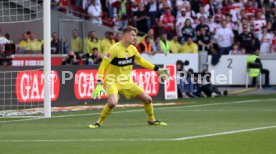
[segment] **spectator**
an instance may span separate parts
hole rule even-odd
[[[170,49],[170,42],[168,41],[167,34],[165,33],[161,35],[160,43],[161,49],[162,52],[166,54],[170,53],[171,52]]]
[[[69,52],[67,56],[65,58],[62,63],[62,65],[79,65],[80,61],[79,63],[79,59],[78,59],[76,54],[72,51],[70,52]]]
[[[27,33],[23,33],[22,35],[22,39],[19,43],[18,45],[19,49],[26,50],[30,50],[30,44],[29,37]]]
[[[120,8],[118,12],[119,28],[119,30],[123,30],[124,28],[128,26],[128,20],[127,9],[126,4],[127,6],[127,1],[125,0],[121,0],[120,4]]]
[[[158,0],[150,0],[148,1],[149,7],[149,12],[150,20],[150,24],[151,26],[150,27],[154,26],[155,24],[156,26],[155,17],[157,12],[158,6]]]
[[[228,55],[231,48],[233,42],[233,38],[234,36],[233,32],[229,27],[228,29],[227,24],[225,20],[223,20],[221,25],[222,27],[217,30],[214,37],[216,41],[219,46],[219,54],[221,55],[225,54]]]
[[[181,45],[179,44],[177,35],[175,35],[171,41],[170,44],[170,51],[173,53],[180,53]]]
[[[229,14],[231,9],[232,9],[230,2],[231,3],[229,0],[223,0],[223,6],[221,10],[222,14]]]
[[[182,35],[181,30],[182,32],[182,28],[183,28],[185,23],[188,18],[192,24],[194,22],[192,18],[187,16],[186,11],[187,10],[183,9],[181,11],[181,16],[177,18],[176,25],[176,31],[179,37],[183,36]]]
[[[97,25],[102,25],[102,10],[100,6],[96,4],[96,0],[91,0],[91,3],[89,7],[88,8],[88,13],[91,23]]]
[[[181,11],[187,7],[187,6],[191,6],[190,5],[189,1],[185,0],[176,0],[176,5],[175,3],[177,11],[176,15],[176,19],[177,18],[181,16]]]
[[[207,51],[210,55],[210,50],[212,45],[211,36],[207,34],[205,28],[202,27],[200,30],[200,34],[197,38],[198,48],[199,46],[199,51]]]
[[[190,37],[194,38],[195,36],[194,28],[192,26],[190,19],[186,19],[183,27],[181,31],[182,39],[181,38],[181,43],[184,43],[185,39],[186,41],[188,37]]]
[[[196,12],[194,13],[198,13],[200,9],[200,6],[202,6],[202,0],[190,0],[191,9],[194,11]]]
[[[231,15],[232,19],[231,17],[231,21],[236,22],[237,22],[237,21],[239,17],[240,12],[244,7],[243,3],[240,2],[240,0],[235,0],[232,5],[232,9],[230,10],[230,14],[228,15]]]
[[[54,33],[52,33],[51,49],[51,53],[54,54],[59,54],[60,53],[59,48],[60,50],[60,43],[58,35],[55,31]]]
[[[216,3],[215,5],[214,0],[209,0],[209,3],[204,6],[204,11],[207,15],[208,16],[214,16],[215,13],[217,9]]]
[[[162,53],[162,50],[160,42],[161,42],[160,37],[156,37],[154,41],[153,43],[152,41],[152,46],[153,52],[158,53]]]
[[[4,50],[5,48],[5,44],[11,43],[10,42],[7,38],[2,35],[1,30],[0,28],[0,52]]]
[[[82,0],[82,9],[86,11],[84,12],[88,12],[88,7],[90,6],[91,0]],[[101,2],[99,4],[97,0],[97,4],[101,6]],[[101,7],[101,8],[102,8],[103,7]]]
[[[222,9],[223,5],[222,6],[223,0],[214,0],[214,1],[216,4],[218,9]]]
[[[72,35],[70,43],[70,47],[71,51],[72,51],[78,56],[80,55],[78,54],[82,52],[83,45],[82,42],[82,39],[79,37],[78,32],[75,28],[72,32]]]
[[[87,37],[85,38],[84,47],[84,53],[87,53],[89,51],[88,47],[90,46],[88,46],[91,41],[91,35],[93,31],[89,31],[87,34]]]
[[[69,43],[68,45],[67,40],[65,36],[63,36],[62,39],[62,47],[63,51],[62,49],[62,54],[66,54],[69,53],[70,48],[69,47]]]
[[[139,8],[140,0],[131,0],[131,10],[133,16],[136,12],[137,12]],[[141,4],[142,4],[142,3],[141,2]]]
[[[208,15],[205,11],[204,8],[205,7],[200,7],[200,11],[196,14],[197,19],[201,18],[203,15],[204,19],[207,19]]]
[[[201,75],[201,79],[199,78],[197,82],[198,83],[198,87],[196,91],[192,94],[198,97],[202,97],[203,95],[201,94],[203,94],[207,97],[225,96],[227,96],[228,92],[228,91],[224,90],[226,91],[220,91],[217,86],[213,85],[211,82],[211,74],[206,70],[205,69],[202,73],[198,73]]]
[[[122,33],[121,32],[117,32],[114,39],[115,42],[119,42],[122,38]]]
[[[187,37],[187,39],[185,43],[182,47],[180,51],[182,53],[198,53],[198,46],[195,42],[194,44],[192,37]]]
[[[257,14],[257,9],[254,5],[252,0],[248,0],[250,1],[247,1],[245,8],[245,13],[247,17],[250,17],[255,16],[256,12]]]
[[[262,27],[267,25],[267,23],[265,17],[262,17],[262,13],[260,12],[258,12],[256,18],[253,22],[254,28],[254,33],[257,38],[262,32]]]
[[[102,57],[98,54],[99,52],[98,53],[98,49],[99,48],[95,47],[91,50],[94,52],[90,53],[86,53],[83,58],[84,61],[86,65],[100,64],[102,60]]]
[[[58,1],[59,7],[58,6],[59,11],[60,11],[65,13],[69,11],[68,8],[71,4],[71,1],[69,0],[58,0],[59,2]]]
[[[154,53],[153,52],[151,40],[149,36],[146,36],[144,40],[138,45],[138,49],[140,53],[145,53],[153,55]]]
[[[205,19],[208,19],[203,16],[202,15],[199,19],[199,23],[196,27],[195,30],[197,35],[199,35],[199,32],[202,27],[204,27],[206,31],[206,33],[209,33],[210,27],[209,26],[205,24]]]
[[[120,0],[106,0],[106,4],[105,4],[109,11],[109,18],[113,18],[117,11],[116,7],[113,6],[114,3],[114,5],[120,2],[118,1]]]
[[[241,34],[243,31],[243,26],[247,27],[251,27],[248,21],[246,21],[248,20],[244,18],[242,19],[237,21],[236,26],[237,26],[238,34]],[[250,29],[251,28],[247,28],[249,32]]]
[[[267,21],[267,25],[266,26],[268,30],[269,33],[273,33],[274,28],[273,30],[272,25],[272,21]]]
[[[161,22],[159,23],[162,30],[162,32],[167,34],[168,39],[171,39],[175,28],[175,19],[173,15],[171,13],[170,7],[165,7],[164,10],[163,16],[162,14],[159,21]]]
[[[244,24],[242,30],[243,28],[243,32],[242,33],[238,35],[238,41],[240,44],[240,46],[241,50],[245,50],[246,55],[247,54],[251,54],[252,52],[251,47],[252,49],[254,38],[255,38],[253,33],[249,32],[249,29],[247,24]]]
[[[270,53],[271,45],[272,40],[273,36],[272,34],[268,33],[267,27],[263,26],[265,27],[262,27],[262,32],[258,37],[259,40],[261,44],[260,48],[260,52],[261,54],[265,54]]]
[[[255,86],[256,84],[256,79],[259,74],[260,73],[265,75],[265,87],[267,87],[271,84],[269,84],[270,80],[269,74],[271,73],[266,69],[263,68],[261,60],[259,56],[259,54],[260,54],[258,50],[257,50],[251,55],[249,55],[247,60],[248,68],[249,68],[248,71],[249,76],[253,77],[252,80],[252,86]],[[250,65],[254,64],[252,65],[257,64],[258,64],[258,65],[257,69],[255,66],[255,68],[249,67]],[[258,72],[257,74],[255,73]],[[259,73],[258,71],[259,69]]]
[[[229,55],[242,55],[245,53],[241,53],[243,52],[239,49],[239,45],[236,43],[234,43],[231,50],[230,49]]]
[[[221,28],[221,17],[217,16],[214,17],[214,22],[209,23],[210,30],[209,33],[211,36],[215,35],[216,31],[220,28]]]
[[[211,57],[211,64],[215,66],[216,65],[218,64],[221,56],[218,51],[219,51],[219,48],[217,44],[215,44],[211,47],[210,51]]]
[[[177,86],[177,90],[179,98],[188,98],[187,94],[186,96],[185,86],[186,76],[187,74],[185,70],[184,69],[184,64],[181,60],[177,60],[176,64],[177,78],[178,83]]]
[[[137,42],[138,44],[142,42],[145,38],[147,36],[149,36],[152,44],[154,41],[154,36],[155,38],[154,31],[153,29],[149,29],[147,33],[147,35],[146,33],[143,37],[141,36],[137,36]]]
[[[276,29],[274,29],[274,35],[272,39],[271,50],[270,49],[271,53],[274,53],[275,55],[276,51]]]
[[[42,51],[42,42],[38,40],[33,32],[30,31],[26,33],[29,35],[30,43],[30,50],[33,51]]]
[[[115,42],[114,40],[114,36],[113,32],[109,32],[109,31],[105,33],[105,37],[102,41],[101,39],[101,51],[100,55],[102,56],[106,54],[106,53],[109,49]]]
[[[149,30],[147,34],[148,37],[149,35],[151,42],[154,42],[154,36],[155,34],[153,29],[149,29]]]
[[[10,43],[10,42],[6,37],[2,35],[2,31],[0,27],[0,45],[2,45]]]
[[[91,41],[88,41],[87,49],[86,53],[92,54],[93,53],[93,49],[97,48],[97,52],[100,52],[101,50],[101,42],[99,38],[97,36],[95,31],[91,31],[90,40]]]
[[[51,0],[51,9],[58,10],[59,8],[59,1],[61,0]]]
[[[233,30],[233,31],[237,30],[234,23],[233,23],[230,15],[226,15],[225,18],[226,23],[228,28]]]
[[[185,8],[187,17],[189,17],[193,19],[193,20],[196,19],[196,14],[194,10],[192,10],[190,5],[187,5]],[[193,21],[192,23],[194,23]],[[191,21],[192,21],[192,20],[191,19]]]
[[[5,37],[9,42],[10,43],[15,43],[13,42],[15,41],[11,40],[10,35],[11,34],[7,33],[6,32]]]
[[[170,0],[160,0],[159,5],[159,9],[164,9],[165,10],[167,8],[172,8],[172,1]]]
[[[136,23],[136,26],[139,32],[138,35],[141,36],[147,33],[149,29],[148,20],[150,19],[149,15],[142,4],[139,5],[139,9],[134,15],[134,19]]]

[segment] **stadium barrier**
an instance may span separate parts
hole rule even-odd
[[[211,58],[211,56],[208,57],[208,71],[212,73],[212,78],[216,78],[223,75],[224,77],[225,75],[228,80],[229,78],[228,82],[220,83],[216,82],[219,80],[214,80],[214,84],[216,85],[231,86],[236,85],[240,86],[244,86],[246,82],[247,64],[247,59],[248,55],[225,55],[220,58],[220,60],[218,64],[214,66],[210,64]],[[270,84],[272,85],[276,85],[276,77],[275,79],[276,73],[276,69],[273,68],[273,66],[276,66],[276,60],[272,59],[262,59],[263,68],[268,69],[270,72]]]
[[[9,67],[5,67],[4,69],[6,73],[10,71],[18,73],[11,78],[5,78],[10,81],[1,81],[2,83],[0,91],[4,93],[7,100],[3,101],[0,101],[0,105],[4,105],[2,103],[7,101],[11,104],[24,103],[43,103],[44,92],[43,90],[44,82],[43,77],[50,78],[52,82],[51,83],[51,94],[52,106],[65,106],[87,104],[100,104],[106,102],[106,96],[103,96],[103,99],[99,100],[95,100],[91,98],[91,94],[95,86],[96,82],[96,75],[98,66],[52,66],[52,73],[49,75],[43,76],[43,70],[39,67],[15,67],[11,66]],[[133,81],[137,83],[155,100],[160,100],[165,98],[164,91],[164,84],[159,84],[158,79],[156,72],[136,66],[138,67],[134,67],[132,77]],[[8,86],[4,84],[9,82],[9,89],[2,89]],[[120,97],[120,101],[125,101],[124,97]],[[166,89],[172,89],[169,84]],[[176,88],[174,85],[173,89],[176,94]],[[9,75],[5,74],[6,77]],[[16,99],[12,98],[15,97]]]

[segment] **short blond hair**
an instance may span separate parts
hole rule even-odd
[[[138,32],[137,28],[136,28],[132,26],[128,26],[124,29],[123,30],[123,34],[125,34],[125,33],[133,31],[137,34]]]

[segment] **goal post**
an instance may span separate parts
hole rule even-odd
[[[43,25],[44,51],[44,117],[46,118],[50,118],[51,116],[51,105],[50,88],[51,82],[50,78],[51,72],[51,32],[51,1],[49,0],[43,2]]]

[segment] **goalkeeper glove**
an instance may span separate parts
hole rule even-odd
[[[157,72],[158,72],[158,74],[164,81],[168,79],[169,79],[170,75],[169,73],[169,69],[165,68],[159,68]]]
[[[101,100],[101,96],[102,92],[106,92],[104,90],[101,82],[98,82],[94,90],[91,95],[92,95],[92,98],[95,99],[96,99],[97,96],[99,100],[100,98]]]

